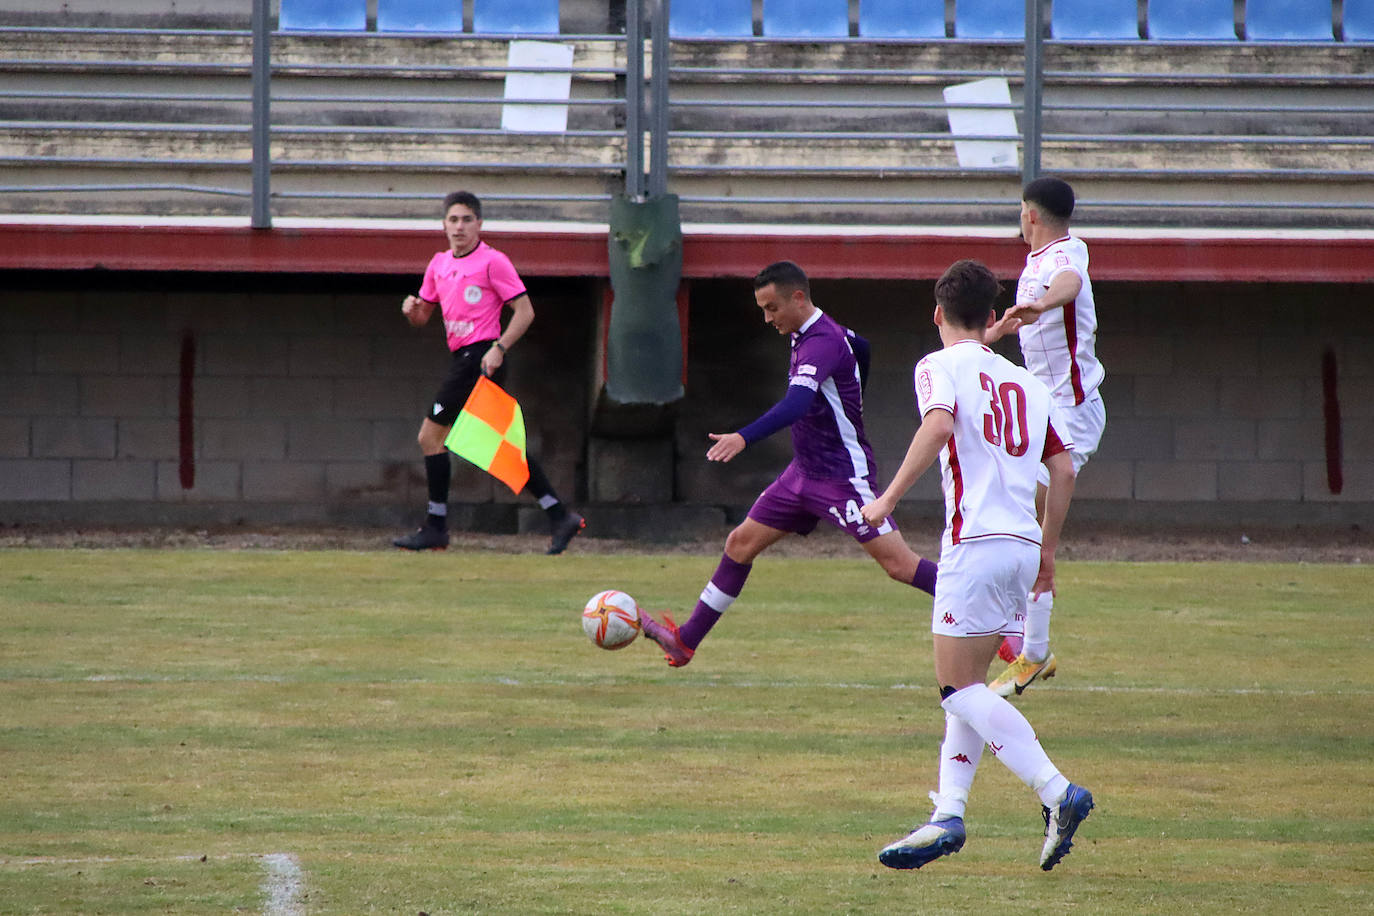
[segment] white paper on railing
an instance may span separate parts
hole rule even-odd
[[[975,140],[958,138],[985,136],[1017,136],[1017,131],[1014,113],[1009,109],[973,109],[952,107],[957,103],[994,104],[1011,104],[1009,85],[1005,78],[987,78],[947,87],[943,90],[944,101],[952,106],[947,109],[951,133],[956,137],[955,147],[958,164],[961,168],[1014,168],[1018,165],[1017,142],[1010,140]]]
[[[517,40],[509,43],[508,66],[564,68],[566,72],[530,73],[513,72],[506,75],[501,127],[505,130],[532,132],[563,132],[567,130],[568,106],[556,104],[513,104],[520,99],[568,99],[570,95],[574,46],[559,43]]]

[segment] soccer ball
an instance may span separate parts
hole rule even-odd
[[[630,644],[640,632],[641,626],[637,604],[631,596],[619,590],[607,590],[594,595],[586,604],[582,613],[582,626],[588,637],[599,647],[610,650],[619,649]]]

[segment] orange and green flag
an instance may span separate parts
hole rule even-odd
[[[522,411],[517,401],[487,377],[483,376],[478,380],[445,441],[449,450],[485,470],[518,494],[528,481],[529,472],[526,454],[526,438]]]

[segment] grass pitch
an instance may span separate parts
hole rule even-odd
[[[580,605],[601,588],[622,587],[647,607],[687,610],[714,566],[715,557],[286,552],[13,550],[0,552],[0,914],[437,914],[972,913],[1349,913],[1374,909],[1374,669],[1367,664],[1373,575],[1366,567],[1061,563],[1053,637],[1061,674],[1019,699],[1055,762],[1098,799],[1069,857],[1050,874],[1039,871],[1039,802],[992,757],[985,757],[969,810],[966,849],[913,873],[883,869],[874,854],[927,815],[943,721],[930,671],[929,599],[888,581],[868,559],[761,559],[744,594],[685,670],[671,670],[644,639],[616,653],[595,649],[579,630]]]

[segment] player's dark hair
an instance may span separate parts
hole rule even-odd
[[[804,271],[792,261],[778,261],[762,269],[753,280],[753,289],[758,290],[775,283],[779,292],[797,290],[803,291],[809,298],[810,294],[809,281]]]
[[[444,199],[442,213],[446,216],[449,209],[456,204],[461,204],[470,209],[475,217],[480,220],[482,216],[482,206],[478,196],[468,191],[460,190],[449,193]]]
[[[1061,220],[1068,220],[1074,211],[1075,197],[1072,187],[1061,179],[1050,177],[1041,177],[1024,185],[1022,200],[1034,204],[1050,215]]]
[[[985,327],[1001,288],[993,273],[980,261],[964,259],[956,262],[949,267],[935,284],[935,298],[950,323],[964,329],[977,329]]]

